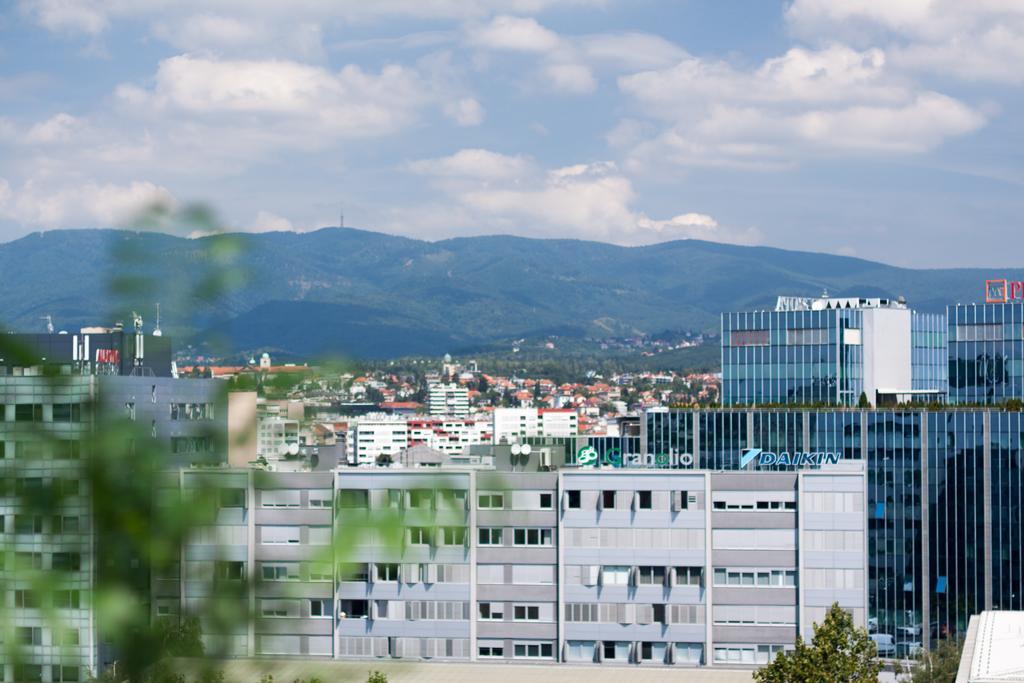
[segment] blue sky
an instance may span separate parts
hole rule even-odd
[[[209,202],[231,229],[252,231],[336,226],[342,205],[349,226],[430,239],[496,233],[589,239],[632,245],[691,238],[846,254],[914,267],[1020,266],[1024,207],[1024,3],[1016,0],[795,0],[787,1],[577,0],[28,0],[4,3],[0,19],[0,241],[45,229],[124,225],[142,205]]]

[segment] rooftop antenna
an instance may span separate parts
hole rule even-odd
[[[157,337],[162,336],[162,332],[160,328],[160,304],[158,301],[156,304],[156,321],[154,330],[152,333],[152,335]]]
[[[827,287],[824,287],[822,293],[821,298],[826,299],[829,297]]]
[[[339,226],[340,228],[344,228],[344,215],[343,206],[342,206],[340,211]]]
[[[45,315],[40,317],[40,319],[46,320],[47,324],[47,333],[52,334],[54,333],[54,327],[52,317],[52,315]]]

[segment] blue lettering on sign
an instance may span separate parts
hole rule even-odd
[[[832,452],[798,452],[794,453],[784,452],[777,453],[755,448],[748,448],[743,451],[740,458],[740,469],[744,468],[756,460],[756,465],[760,467],[767,466],[781,466],[810,467],[831,464],[837,464],[841,458],[841,454]]]

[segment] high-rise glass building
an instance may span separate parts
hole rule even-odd
[[[942,389],[942,350],[927,332],[942,330],[941,320],[915,316],[902,299],[862,298],[823,298],[779,297],[775,310],[723,314],[722,321],[722,396],[724,405],[800,404],[805,405],[856,405],[863,394],[873,406],[887,397],[905,394],[919,395],[929,388],[938,394]],[[913,368],[922,371],[921,389],[914,391]]]
[[[682,451],[693,455],[693,467],[715,470],[739,469],[741,456],[746,447],[775,452],[830,452],[866,462],[868,527],[868,610],[870,630],[893,636],[896,642],[932,642],[949,635],[964,636],[970,616],[984,609],[1024,610],[1024,432],[1024,413],[953,408],[936,411],[900,410],[795,410],[647,411],[644,423],[644,448],[653,453]]]
[[[960,404],[997,404],[1009,399],[1024,397],[1024,301],[1007,303],[956,305],[947,308],[948,330],[948,353],[949,401]]]

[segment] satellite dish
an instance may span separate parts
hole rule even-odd
[[[287,452],[289,455],[296,456],[299,452],[299,446],[296,442],[288,445]]]
[[[518,444],[513,444],[511,447],[511,454],[514,455],[520,455],[522,451],[521,448],[520,444],[516,443]]]
[[[523,444],[521,447],[520,451],[522,455],[529,455],[531,452],[531,446],[528,444]]]

